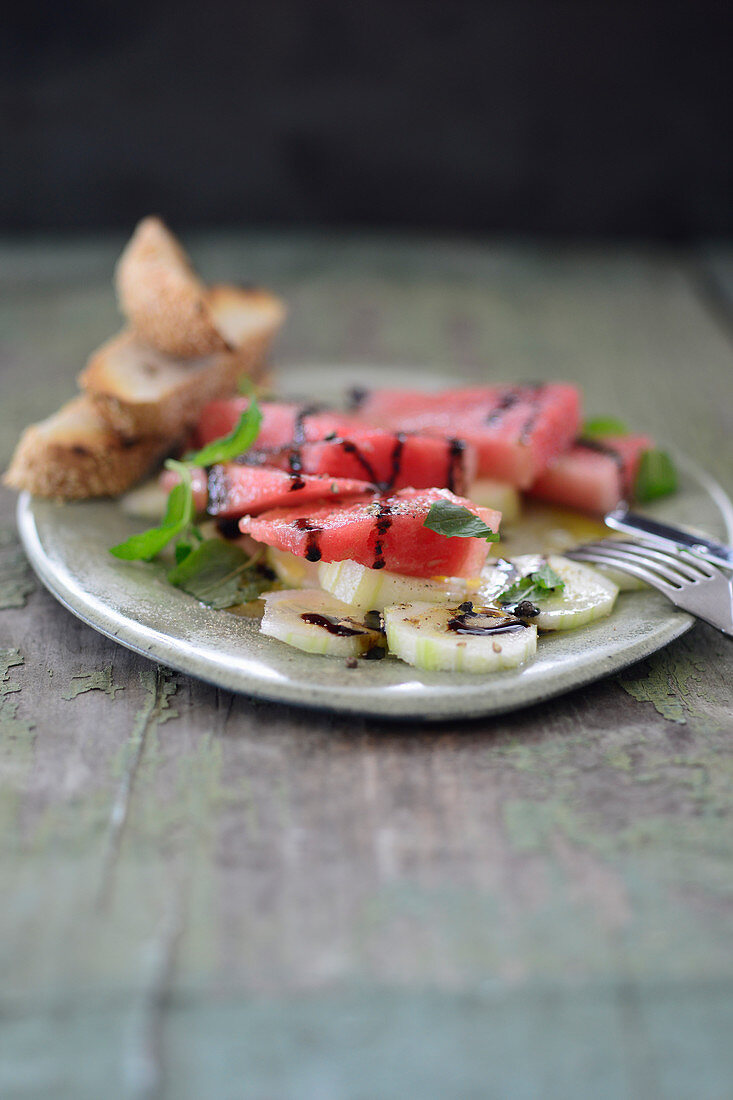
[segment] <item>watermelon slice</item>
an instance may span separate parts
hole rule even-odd
[[[420,488],[445,487],[459,493],[465,492],[475,477],[477,464],[475,450],[460,439],[410,435],[369,428],[358,417],[332,412],[313,411],[313,407],[265,401],[262,405],[263,421],[255,448],[249,452],[248,463],[272,466],[298,473],[367,480],[384,492],[407,487]],[[211,402],[203,411],[197,430],[197,444],[201,446],[230,432],[247,406],[247,397]]]
[[[355,398],[359,416],[373,425],[402,432],[419,432],[447,437],[458,437],[475,446],[478,453],[478,471],[481,476],[507,482],[519,488],[527,488],[555,456],[568,449],[577,433],[580,421],[580,398],[576,387],[562,383],[464,388],[428,394],[402,390],[381,390],[361,392]]]
[[[389,496],[366,496],[350,500],[339,505],[323,504],[308,508],[279,508],[264,512],[258,517],[245,516],[240,522],[240,530],[267,545],[294,553],[311,561],[335,562],[349,559],[372,568],[385,568],[392,572],[422,577],[443,576],[477,576],[487,556],[488,544],[480,538],[448,538],[422,526],[431,506],[437,500],[447,500],[467,508],[494,531],[498,531],[501,513],[477,506],[445,489],[412,490],[405,489]]]
[[[208,482],[206,470],[194,466],[191,470],[191,478],[194,509],[197,514],[205,512],[208,504]],[[160,486],[167,495],[180,480],[179,474],[175,471],[166,469],[160,474],[159,481]]]
[[[383,492],[390,492],[404,488],[449,488],[452,492],[464,493],[474,481],[477,462],[475,449],[460,440],[386,432],[363,428],[351,433],[347,437],[330,435],[327,439],[305,443],[295,448],[254,450],[247,457],[248,462],[277,466],[282,469],[310,474],[331,475],[340,478],[358,478],[366,480]]]
[[[341,434],[354,428],[363,430],[365,424],[359,418],[343,413],[324,411],[321,406],[275,402],[261,402],[260,407],[263,418],[257,440],[257,450],[301,445],[305,440],[319,440],[334,432]],[[202,410],[196,430],[196,445],[200,447],[231,432],[249,405],[249,397],[237,397],[212,401]]]
[[[278,469],[234,464],[212,466],[208,479],[208,513],[221,518],[238,518],[246,514],[256,514],[268,509],[279,507],[299,507],[314,501],[334,500],[367,494],[373,487],[363,480],[336,478],[321,475],[291,474]]]
[[[654,445],[649,437],[640,435],[598,437],[591,439],[579,439],[571,449],[554,460],[529,489],[530,495],[557,504],[596,514],[604,514],[618,506],[623,500],[631,498],[635,479],[642,453]]]

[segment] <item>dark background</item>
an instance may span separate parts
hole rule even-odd
[[[58,0],[49,5],[13,5],[5,15],[0,47],[2,185],[0,231],[127,228],[144,212],[159,211],[178,228],[219,224],[393,226],[407,229],[561,236],[640,236],[679,240],[733,231],[733,142],[731,138],[733,3],[584,0],[562,2],[442,0],[437,3],[391,0],[266,0],[260,3],[234,2]]]

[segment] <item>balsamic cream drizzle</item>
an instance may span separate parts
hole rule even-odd
[[[384,555],[383,544],[383,539],[392,524],[391,507],[384,501],[380,501],[375,523],[376,535],[374,558],[372,565],[372,569],[380,569],[384,568],[386,563]]]
[[[519,443],[525,445],[529,442],[541,409],[541,398],[545,387],[545,383],[531,383],[505,390],[494,407],[490,411],[486,419],[487,426],[495,426],[499,424],[507,411],[521,402],[526,402],[530,404],[530,412],[519,432]]]
[[[576,440],[576,445],[588,450],[605,455],[614,461],[621,473],[624,473],[624,461],[622,455],[612,447],[598,440],[584,437],[581,437]]]
[[[314,524],[308,519],[303,517],[294,521],[293,525],[295,529],[309,533],[306,542],[306,551],[305,556],[308,561],[315,562],[321,560],[322,555],[319,543],[319,536],[322,532],[322,528],[316,524]]]
[[[471,608],[470,604],[464,604],[454,616],[447,622],[447,629],[462,635],[483,636],[490,636],[518,631],[524,629],[528,624],[501,613],[494,614],[488,609],[478,612],[466,608]]]
[[[366,631],[358,628],[354,628],[347,626],[344,622],[335,621],[323,615],[313,612],[303,612],[300,617],[306,623],[318,626],[326,630],[330,634],[335,636],[346,637],[356,636],[366,633]]]

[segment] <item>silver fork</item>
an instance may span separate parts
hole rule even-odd
[[[730,578],[709,562],[683,550],[670,552],[635,542],[607,539],[565,551],[566,557],[616,569],[641,579],[667,596],[674,605],[711,624],[725,634],[733,637],[733,584]]]

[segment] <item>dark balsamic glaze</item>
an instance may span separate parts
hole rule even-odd
[[[526,599],[519,602],[514,609],[514,614],[521,618],[530,618],[538,616],[540,613],[540,608],[529,600]]]
[[[384,633],[384,630],[382,624],[382,618],[380,612],[376,610],[369,610],[364,615],[364,624],[370,629]]]
[[[239,518],[222,518],[216,521],[217,532],[225,539],[229,540],[238,539],[241,535],[241,531],[239,527]]]
[[[338,441],[341,448],[346,454],[352,455],[361,467],[365,474],[368,481],[375,485],[379,485],[379,481],[372,465],[353,441],[348,439],[342,439]]]
[[[348,391],[347,398],[347,405],[350,410],[357,410],[365,401],[369,395],[369,391],[364,388],[358,387],[354,387]]]
[[[516,405],[521,399],[521,391],[517,389],[511,389],[503,392],[496,403],[490,411],[486,418],[486,424],[492,426],[498,423],[502,418],[504,413],[509,409]]]
[[[543,383],[537,383],[529,387],[529,397],[534,407],[527,420],[522,427],[519,434],[519,443],[525,445],[529,442],[532,432],[533,431],[541,410],[541,397],[545,387]]]
[[[393,489],[401,471],[401,465],[404,447],[407,436],[403,433],[396,433],[395,440],[391,456],[390,478],[385,490],[389,491]]]
[[[380,480],[372,464],[360,448],[352,439],[338,439],[334,433],[328,439],[337,443],[345,453],[352,455],[360,466],[366,479],[381,493],[388,493],[393,490],[401,471],[401,465],[404,447],[407,437],[404,433],[397,433],[394,437],[394,442],[390,458],[390,468],[388,480]]]
[[[448,621],[447,628],[459,634],[476,636],[487,635],[493,635],[516,632],[525,628],[527,624],[505,615],[499,614],[492,615],[488,610],[475,612],[470,603],[460,605],[459,612]]]
[[[378,506],[379,510],[376,516],[375,528],[376,528],[375,554],[372,566],[373,569],[381,569],[385,567],[385,561],[383,549],[383,538],[393,523],[390,505],[385,501],[379,501]]]
[[[494,426],[500,422],[505,412],[523,401],[529,402],[532,407],[529,415],[519,432],[519,444],[527,444],[534,429],[541,407],[540,399],[545,387],[545,383],[532,383],[505,390],[486,418],[487,425]]]
[[[319,535],[323,529],[317,525],[313,524],[306,518],[300,518],[295,520],[293,526],[298,530],[309,532],[306,544],[306,551],[305,556],[308,561],[315,562],[319,561],[322,556],[319,544]]]
[[[301,448],[306,441],[305,422],[308,417],[320,411],[321,405],[307,404],[299,407],[294,419],[292,449],[288,457],[289,471],[294,474],[302,473],[302,465]]]
[[[344,623],[335,621],[321,614],[313,612],[306,612],[301,614],[301,618],[304,622],[321,627],[327,631],[331,635],[342,637],[348,637],[360,635],[365,633],[363,630],[346,626]]]
[[[462,439],[453,438],[448,441],[449,447],[448,467],[446,481],[447,488],[452,492],[462,494],[465,488],[464,481],[463,457],[465,450],[465,443]]]
[[[612,447],[598,440],[589,438],[581,437],[576,440],[576,445],[588,450],[605,455],[613,460],[622,474],[624,471],[624,461],[622,455]]]

